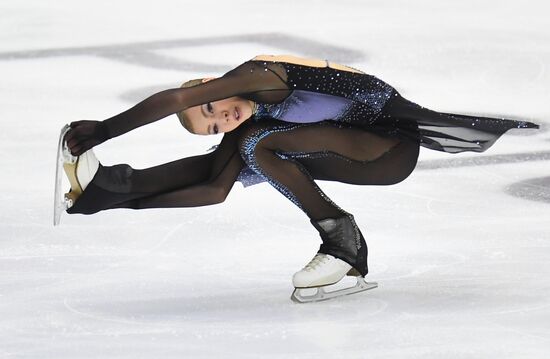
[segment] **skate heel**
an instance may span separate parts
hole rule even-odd
[[[346,274],[346,276],[363,277],[359,272],[359,271],[354,268],[351,268]]]

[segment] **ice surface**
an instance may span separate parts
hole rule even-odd
[[[0,358],[547,358],[550,351],[550,136],[550,54],[549,5],[544,1],[311,1],[137,1],[50,2],[36,1],[0,2],[0,167]],[[385,187],[362,187],[323,182],[321,186],[336,203],[354,214],[369,244],[371,272],[366,279],[380,283],[377,289],[331,302],[301,305],[290,302],[291,276],[312,258],[320,242],[306,216],[266,183],[245,189],[237,184],[224,204],[202,208],[140,211],[117,210],[90,216],[65,216],[57,229],[51,225],[56,139],[62,124],[78,119],[103,119],[124,110],[153,91],[178,85],[185,79],[219,74],[258,53],[286,53],[330,59],[363,69],[396,86],[404,96],[431,109],[527,119],[541,124],[540,131],[510,131],[486,153],[453,155],[423,150],[417,170],[403,183]],[[221,138],[187,135],[173,116],[101,145],[95,150],[103,164],[127,163],[140,168],[203,152]]]

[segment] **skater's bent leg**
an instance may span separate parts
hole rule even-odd
[[[280,154],[281,145],[280,144],[281,134],[291,134],[283,138],[293,136],[299,128],[311,126],[309,125],[283,124],[279,123],[273,124],[272,122],[249,127],[240,140],[239,146],[241,155],[246,164],[254,171],[265,177],[268,182],[307,214],[310,219],[317,220],[332,217],[339,217],[347,213],[329,199],[317,185],[304,167],[297,161],[289,157]],[[313,142],[292,142],[283,150],[298,152],[305,151],[315,151]]]
[[[351,214],[347,213],[328,198],[317,185],[306,168],[297,158],[305,158],[310,154],[323,158],[338,158],[354,163],[363,163],[376,161],[393,148],[397,149],[400,144],[398,140],[392,139],[375,138],[369,135],[371,147],[376,144],[375,148],[370,148],[361,140],[361,136],[366,134],[358,130],[350,131],[322,124],[308,125],[266,123],[250,127],[240,140],[240,149],[241,155],[250,168],[265,177],[268,182],[305,212],[321,235],[323,242],[318,252],[331,255],[349,264],[362,275],[367,274],[367,247],[363,237]]]
[[[270,183],[301,208],[312,219],[328,218],[344,212],[337,206],[318,188],[313,179],[329,180],[355,184],[392,184],[400,182],[410,174],[416,165],[419,147],[417,142],[395,137],[386,137],[357,128],[343,128],[329,122],[302,125],[292,124],[262,124],[250,128],[241,141],[241,154],[250,167],[266,177]]]

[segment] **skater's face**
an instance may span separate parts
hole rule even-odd
[[[183,111],[186,117],[191,124],[192,132],[201,135],[208,135],[229,132],[236,128],[252,116],[254,106],[254,102],[237,97],[232,97],[189,108]],[[205,82],[214,79],[212,78],[202,80]]]

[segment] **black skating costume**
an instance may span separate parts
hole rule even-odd
[[[407,177],[415,167],[420,145],[432,149],[452,153],[467,151],[485,152],[504,132],[512,128],[538,128],[530,122],[442,113],[431,111],[402,98],[394,88],[374,76],[362,73],[339,70],[329,67],[314,67],[276,61],[250,60],[217,79],[189,88],[167,90],[154,95],[128,110],[100,123],[88,137],[84,136],[76,154],[106,140],[190,107],[235,96],[251,100],[258,104],[258,109],[249,121],[230,133],[226,133],[219,146],[212,153],[186,158],[144,170],[136,170],[127,165],[102,166],[86,190],[67,212],[90,214],[104,209],[117,208],[190,207],[222,202],[237,178],[247,185],[264,179],[306,213],[324,241],[320,251],[348,262],[363,276],[367,273],[367,249],[363,237],[352,216],[333,203],[315,183],[314,179],[330,180],[348,183],[384,185],[398,183]],[[336,219],[330,223],[321,220],[328,218]],[[309,102],[310,109],[300,112]],[[337,233],[348,233],[344,239]]]

